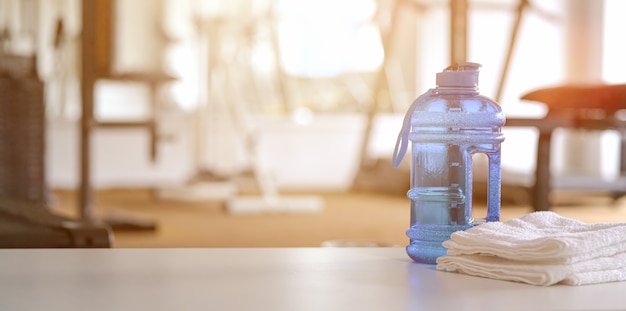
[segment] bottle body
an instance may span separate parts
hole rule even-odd
[[[417,262],[434,263],[437,257],[445,255],[446,249],[440,244],[449,238],[453,232],[466,229],[480,222],[499,220],[500,198],[500,145],[503,140],[501,128],[504,123],[504,116],[499,105],[486,97],[479,95],[476,88],[437,88],[417,102],[411,116],[411,131],[408,137],[412,144],[411,159],[411,187],[406,196],[411,200],[411,224],[407,232],[410,242],[407,248],[408,255]],[[472,156],[477,153],[485,153],[489,159],[488,215],[483,219],[475,219],[472,214]]]

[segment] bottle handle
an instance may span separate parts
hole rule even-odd
[[[399,167],[407,150],[408,146],[408,137],[410,133],[410,123],[411,117],[418,105],[425,97],[429,96],[434,93],[434,89],[429,89],[427,92],[419,96],[412,104],[407,111],[404,118],[402,127],[398,135],[394,151],[392,162],[392,166],[395,168]]]

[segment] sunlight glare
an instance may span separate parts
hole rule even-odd
[[[296,76],[321,77],[329,77],[338,75],[345,72],[354,72],[373,71],[380,67],[384,55],[378,29],[373,22],[373,17],[376,10],[376,2],[371,0],[283,0],[277,2],[275,9],[278,17],[278,25],[279,46],[283,68],[288,74]]]

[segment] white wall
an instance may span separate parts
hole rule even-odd
[[[365,118],[358,115],[329,115],[315,117],[310,124],[298,124],[289,118],[271,119],[265,118],[255,120],[257,130],[255,134],[260,163],[272,173],[279,189],[298,190],[324,190],[339,191],[349,189],[358,166]],[[161,132],[172,138],[159,144],[158,160],[154,163],[150,161],[148,149],[149,138],[144,129],[95,129],[93,137],[93,169],[92,184],[94,188],[178,186],[187,182],[196,172],[192,142],[194,141],[193,120],[190,116],[170,116],[161,123]],[[46,164],[49,185],[54,188],[75,188],[79,182],[78,123],[52,120],[48,124]],[[212,158],[217,153],[209,152],[203,155]],[[216,139],[211,134],[205,139]],[[394,148],[390,140],[388,148]],[[237,143],[243,144],[243,139]]]
[[[146,129],[97,129],[93,132],[92,141],[92,177],[93,186],[97,188],[118,187],[146,187],[171,184],[178,184],[185,181],[189,176],[193,168],[189,157],[191,148],[190,127],[184,117],[170,117],[160,124],[162,133],[172,138],[159,144],[157,161],[151,162],[149,152],[149,137]],[[52,188],[76,188],[79,184],[79,123],[68,121],[50,120],[47,127],[46,163],[48,183]]]

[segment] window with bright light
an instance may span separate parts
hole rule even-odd
[[[626,43],[623,32],[626,25],[626,21],[624,21],[624,12],[626,12],[626,1],[620,0],[605,0],[604,21],[603,59],[603,78],[608,83],[626,83],[626,74],[625,70],[626,66]]]
[[[383,51],[378,28],[373,22],[377,7],[376,0],[278,0],[275,5],[275,10],[278,26],[279,51],[283,68],[287,74],[295,76],[320,77],[334,76],[347,72],[353,72],[374,71],[378,69],[383,60]]]

